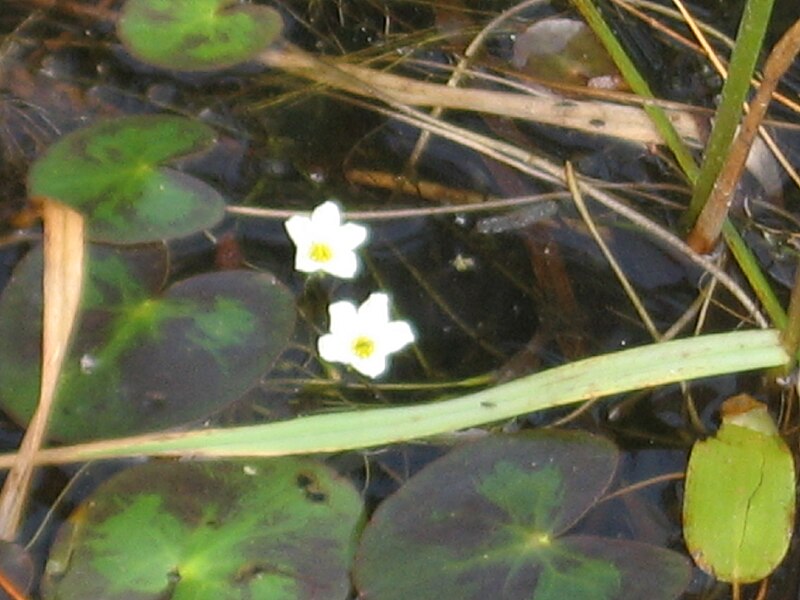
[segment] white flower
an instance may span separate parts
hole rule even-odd
[[[348,364],[363,374],[373,378],[382,374],[387,368],[388,356],[414,341],[415,335],[409,323],[402,321],[390,321],[389,308],[389,296],[383,293],[374,293],[357,309],[352,302],[344,301],[337,302],[329,305],[330,332],[320,337],[318,341],[319,354],[326,361]]]
[[[359,265],[355,250],[367,239],[367,227],[350,223],[342,224],[340,208],[335,202],[327,201],[313,209],[310,217],[297,215],[290,218],[285,222],[285,228],[296,247],[295,266],[297,270],[310,273],[318,271],[324,271],[337,277],[350,279],[357,273]]]

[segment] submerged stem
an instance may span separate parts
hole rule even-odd
[[[788,316],[788,321],[782,332],[781,340],[788,353],[791,358],[791,362],[785,369],[790,370],[797,360],[797,355],[800,348],[800,259],[798,259],[797,268],[789,305]]]

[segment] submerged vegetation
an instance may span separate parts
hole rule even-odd
[[[800,415],[794,367],[800,344],[800,284],[794,282],[798,193],[794,60],[800,47],[800,20],[770,49],[764,46],[772,2],[748,0],[735,39],[692,17],[692,7],[576,0],[568,7],[537,1],[486,3],[480,11],[460,3],[286,2],[243,4],[221,0],[127,0],[119,6],[70,0],[8,20],[0,62],[5,77],[4,175],[26,185],[29,204],[15,208],[4,247],[14,268],[0,298],[0,408],[25,434],[0,460],[9,471],[0,499],[0,532],[9,556],[0,566],[0,587],[11,598],[530,598],[643,599],[795,596],[796,551],[791,549],[796,483],[791,437]],[[46,481],[48,518],[25,517],[37,468],[85,462],[67,485]],[[71,92],[55,99],[45,91],[54,85]],[[135,466],[119,460],[162,456]],[[91,472],[112,463],[115,475]]]

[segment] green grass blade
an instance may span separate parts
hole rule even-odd
[[[640,73],[604,19],[591,0],[572,0],[574,4],[588,24],[601,41],[627,83],[636,94],[644,98],[655,98],[648,83]],[[645,104],[643,108],[648,114],[686,176],[690,183],[694,183],[699,174],[699,169],[689,149],[675,129],[664,110],[657,106]]]
[[[650,345],[581,360],[453,399],[413,406],[362,410],[302,417],[271,424],[185,432],[162,433],[46,450],[39,453],[38,462],[68,462],[136,455],[271,456],[339,451],[369,447],[426,437],[503,420],[522,414],[623,392],[698,378],[783,365],[789,360],[775,330],[752,330],[711,335]],[[0,456],[0,468],[10,465],[13,455]]]
[[[726,220],[723,226],[723,235],[728,246],[736,261],[770,318],[775,327],[782,330],[787,326],[787,315],[762,271],[754,255],[730,221]]]
[[[746,6],[730,65],[730,73],[723,89],[723,95],[706,152],[706,157],[701,170],[697,167],[688,149],[669,121],[666,113],[657,106],[644,106],[690,182],[694,183],[693,196],[686,216],[687,222],[694,222],[710,192],[722,165],[740,119],[743,104],[763,41],[764,33],[772,8],[772,0],[750,0]],[[755,258],[731,224],[727,222],[723,230],[726,241],[738,264],[776,327],[783,328],[786,322],[785,313]],[[602,42],[633,91],[642,97],[653,98],[651,90],[591,0],[573,0],[574,4]]]
[[[687,216],[688,223],[693,223],[702,209],[720,172],[742,116],[743,106],[750,88],[750,84],[761,49],[773,6],[773,0],[750,0],[746,3],[728,70],[728,75],[723,87],[721,101],[715,115],[715,121],[706,148],[704,160],[694,188]]]

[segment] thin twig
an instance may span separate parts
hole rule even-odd
[[[561,200],[569,198],[569,194],[564,191],[498,199],[489,199],[479,204],[460,204],[449,206],[433,206],[417,208],[405,208],[362,211],[347,211],[346,216],[348,220],[377,221],[470,213],[488,212],[508,208],[519,208],[556,200]],[[303,211],[234,205],[228,205],[227,212],[234,215],[265,219],[284,220],[296,215],[308,214],[307,210]],[[405,183],[400,186],[405,191],[411,192],[411,188],[405,189]]]
[[[378,91],[379,97],[390,105],[392,109],[364,103],[365,107],[411,125],[429,129],[442,137],[487,155],[524,173],[556,185],[564,185],[562,170],[557,165],[513,145],[449,124],[439,122],[426,114],[394,101]],[[686,257],[690,261],[714,275],[737,299],[761,328],[768,328],[768,323],[755,304],[743,289],[726,273],[715,265],[713,261],[695,252],[679,238],[612,195],[586,180],[580,180],[580,189],[608,208],[626,218],[654,237]],[[352,99],[353,103],[360,104],[360,100]]]
[[[662,337],[635,289],[618,263],[597,229],[578,188],[574,170],[571,163],[567,161],[565,170],[566,180],[576,206],[590,233],[608,262],[622,287],[654,341],[661,341]]]
[[[598,503],[604,502],[650,486],[673,481],[678,481],[685,478],[685,472],[674,472],[652,477],[627,486],[619,489],[601,498]]]
[[[449,88],[458,88],[473,58],[483,46],[489,34],[510,18],[535,5],[543,3],[547,0],[525,0],[498,15],[483,27],[466,48],[464,56],[457,64],[446,84]],[[408,160],[409,166],[413,169],[427,146],[431,135],[429,131],[423,130]],[[430,114],[435,118],[440,118],[444,111],[444,107],[438,104]]]
[[[660,4],[646,0],[611,0],[614,4],[647,24],[655,27],[652,18],[633,7],[640,7],[645,8],[657,14],[667,16],[676,20],[682,20],[681,13]],[[729,48],[734,47],[734,40],[709,25],[700,22],[696,24],[700,30],[709,34]],[[800,103],[775,90],[773,96],[774,100],[794,111],[800,113]],[[679,35],[669,35],[694,51],[699,51],[698,46],[690,42],[688,43]],[[759,82],[756,78],[750,81],[754,87],[758,87]]]

